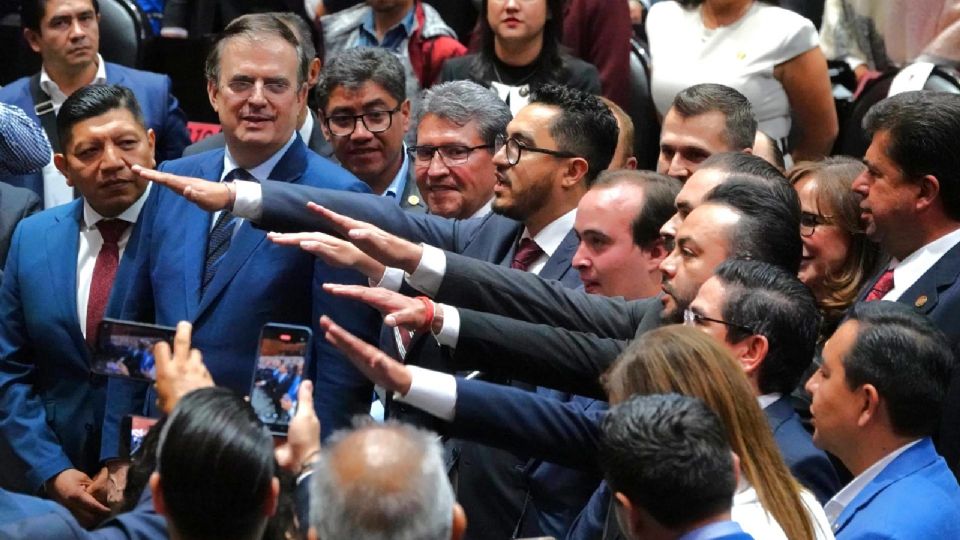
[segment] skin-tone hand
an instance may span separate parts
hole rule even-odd
[[[75,469],[68,469],[61,472],[46,483],[46,490],[50,498],[68,509],[83,527],[90,528],[109,516],[110,509],[99,501],[86,490],[93,484],[93,480],[83,472]]]
[[[231,182],[211,182],[207,180],[175,175],[154,170],[137,165],[132,165],[132,171],[139,177],[167,187],[203,209],[209,211],[215,211],[232,208],[234,199]]]
[[[320,450],[320,424],[314,409],[313,398],[313,386],[311,381],[305,379],[300,385],[297,395],[298,396],[297,411],[289,425],[286,442],[275,450],[275,456],[278,464],[285,469],[295,474],[299,473],[308,462],[316,458]]]
[[[348,239],[357,247],[369,256],[385,265],[401,269],[409,273],[414,272],[419,264],[423,251],[422,247],[382,230],[371,224],[350,218],[332,211],[310,201],[308,208],[329,221]]]
[[[270,232],[267,237],[273,242],[280,245],[297,246],[319,258],[331,266],[352,268],[357,270],[373,281],[378,282],[382,279],[385,269],[384,265],[364,253],[350,242],[319,232],[287,233],[278,233]]]
[[[325,339],[348,357],[351,361],[368,379],[390,391],[397,392],[403,395],[409,392],[412,381],[412,376],[407,366],[395,360],[378,349],[353,335],[335,323],[327,315],[320,318],[320,324],[325,332]]]
[[[383,319],[387,325],[393,327],[399,326],[413,330],[420,329],[426,322],[427,314],[424,302],[387,289],[375,287],[366,287],[358,285],[328,284],[323,284],[324,290],[334,295],[364,302],[387,316]]]
[[[182,320],[177,326],[172,354],[169,345],[165,342],[158,342],[154,347],[156,374],[155,388],[158,398],[158,405],[165,414],[170,414],[180,398],[194,389],[214,386],[214,382],[209,372],[203,363],[201,353],[196,349],[191,349],[191,336],[192,324]]]

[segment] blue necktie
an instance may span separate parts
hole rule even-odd
[[[237,222],[237,218],[224,209],[219,216],[209,235],[207,244],[203,277],[201,285],[201,297],[205,292],[207,287],[215,275],[218,267],[230,245]],[[253,180],[252,176],[244,169],[237,168],[230,172],[223,180],[225,182],[235,180]]]

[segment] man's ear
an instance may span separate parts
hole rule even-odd
[[[308,76],[307,83],[308,89],[311,89],[317,85],[320,71],[321,71],[322,63],[320,59],[315,57],[315,58],[311,60],[308,71]]]
[[[561,183],[562,187],[567,188],[575,187],[578,183],[585,189],[587,188],[585,178],[589,171],[589,165],[585,158],[578,157],[569,160],[567,167],[563,170],[564,174]]]
[[[39,54],[41,48],[40,33],[28,28],[23,28],[23,36],[25,40],[33,51]]]
[[[460,540],[464,537],[467,525],[467,520],[466,515],[461,505],[455,503],[453,509],[451,536],[451,540]]]
[[[861,409],[857,421],[858,427],[865,427],[868,423],[877,421],[879,415],[883,413],[881,406],[879,393],[874,385],[870,384],[863,384],[855,393],[861,404]]]
[[[735,347],[738,354],[738,358],[746,374],[750,377],[758,373],[767,354],[769,349],[769,343],[766,337],[762,335],[756,334],[747,337],[740,341]]]
[[[219,112],[217,99],[220,91],[218,83],[219,82],[208,79],[207,82],[207,86],[208,98],[211,105],[215,112]]]
[[[68,186],[73,187],[73,183],[71,179],[69,174],[67,174],[67,160],[64,154],[60,153],[55,153],[53,156],[53,162],[55,166],[65,178]]]
[[[402,128],[405,134],[409,130],[410,126],[410,122],[411,104],[409,99],[407,99],[401,104],[400,111],[402,122]]]
[[[638,166],[638,161],[636,157],[630,156],[626,161],[624,165],[624,169],[636,170]]]
[[[154,508],[157,513],[166,517],[167,514],[165,501],[162,493],[160,476],[158,472],[153,472],[149,479],[149,486],[152,495]]]
[[[670,253],[667,249],[663,238],[659,237],[647,246],[640,249],[647,253],[649,258],[648,271],[659,271],[660,264],[666,257]]]
[[[919,186],[919,191],[916,203],[917,210],[921,211],[931,207],[939,202],[940,188],[940,182],[934,175],[926,175],[920,179]]]

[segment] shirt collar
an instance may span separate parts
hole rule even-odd
[[[311,140],[315,123],[312,113],[308,110],[303,124],[298,131],[304,143],[309,145],[309,141]]]
[[[565,214],[556,219],[541,230],[533,239],[548,258],[552,256],[563,240],[573,227],[576,216],[576,207]],[[521,238],[531,238],[529,231],[526,227]]]
[[[117,219],[125,221],[129,223],[136,223],[140,212],[150,192],[152,184],[148,183],[147,187],[142,195],[132,204],[125,210],[113,219]],[[89,230],[95,227],[98,222],[107,218],[104,217],[91,207],[85,198],[83,204],[83,220],[82,229]]]
[[[781,393],[770,393],[768,394],[761,395],[757,398],[761,409],[765,409],[777,401],[781,398]]]
[[[254,167],[246,170],[254,179],[261,180],[269,179],[274,168],[296,139],[297,133],[295,130],[289,141],[279,150],[262,163]],[[224,165],[223,170],[220,176],[221,181],[231,172],[239,167],[232,156],[228,145],[224,154]]]
[[[492,206],[493,198],[491,198],[472,215],[467,219],[479,218],[485,216],[491,212]]]
[[[891,265],[894,269],[894,289],[883,298],[887,300],[896,300],[910,287],[915,283],[947,252],[960,242],[960,228],[929,243],[915,251],[899,262],[895,262]]]
[[[414,29],[415,17],[414,15],[415,5],[400,22],[389,29],[385,32],[383,42],[388,41],[388,36],[402,28],[402,37],[407,37],[411,35]],[[360,32],[365,33],[366,38],[369,42],[380,46],[383,43],[377,38],[373,10],[370,8],[360,27]]]
[[[391,183],[386,189],[383,194],[383,196],[393,198],[399,202],[405,189],[408,178],[410,161],[405,142],[402,149],[403,155],[403,160],[400,168],[397,174]]]
[[[678,538],[677,540],[706,540],[725,537],[739,533],[744,533],[741,527],[737,522],[728,520],[708,524],[687,533]]]
[[[868,485],[891,463],[900,455],[923,439],[918,439],[900,447],[876,462],[856,477],[824,505],[824,510],[830,523],[835,524],[839,517],[850,504],[862,491]]]
[[[50,77],[44,66],[41,66],[40,77],[40,86],[43,91],[48,94],[51,98],[58,106],[66,100],[67,96],[63,93],[59,87]],[[105,64],[101,56],[97,53],[97,58],[98,68],[95,76],[93,80],[90,84],[106,84],[106,79]]]

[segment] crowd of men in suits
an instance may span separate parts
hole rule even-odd
[[[0,535],[23,538],[258,538],[311,528],[319,538],[750,538],[748,519],[732,514],[741,466],[722,416],[691,395],[632,396],[609,404],[610,372],[635,339],[683,324],[701,329],[739,363],[790,474],[820,503],[828,521],[816,538],[960,536],[960,371],[954,371],[960,272],[960,96],[928,92],[902,94],[879,103],[864,121],[872,141],[856,183],[864,230],[894,261],[869,282],[834,334],[822,337],[817,303],[797,277],[802,260],[800,199],[776,164],[753,154],[758,127],[747,99],[731,88],[705,83],[681,91],[663,120],[658,171],[633,171],[630,119],[613,103],[560,85],[540,85],[516,115],[490,89],[462,80],[425,89],[413,111],[403,64],[391,53],[374,47],[346,49],[321,68],[302,20],[279,14],[242,15],[225,27],[206,59],[207,94],[223,128],[222,136],[188,146],[183,115],[165,77],[109,64],[98,55],[97,4],[86,0],[24,1],[26,36],[43,60],[42,72],[0,89],[0,189],[0,458]],[[286,443],[274,452],[238,394],[248,395],[264,323],[307,325],[316,331]],[[156,385],[90,372],[99,323],[106,317],[178,328],[174,345],[156,347]],[[165,417],[133,460],[120,452],[124,416]],[[376,399],[385,403],[389,423],[346,430]],[[803,423],[789,395],[803,385],[812,396],[813,434]],[[235,468],[220,464],[219,455],[238,455]]]

